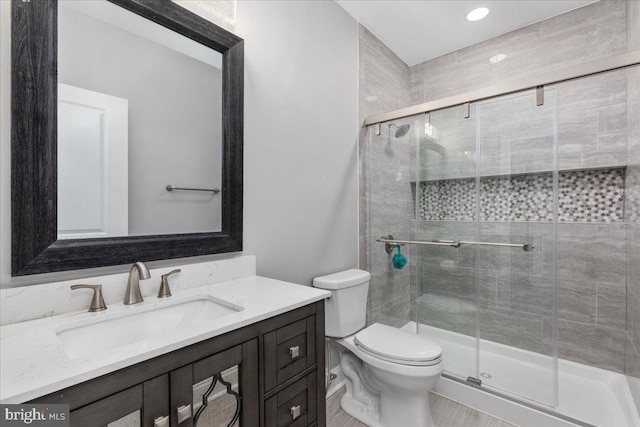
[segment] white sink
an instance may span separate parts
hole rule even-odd
[[[92,319],[91,323],[77,322],[62,327],[56,333],[66,353],[72,358],[81,358],[97,354],[130,344],[151,339],[178,330],[182,330],[186,332],[209,321],[233,314],[242,311],[242,307],[226,302],[203,296],[175,302],[165,301],[155,303],[149,306],[139,306],[126,307],[113,315],[103,311],[101,319]]]

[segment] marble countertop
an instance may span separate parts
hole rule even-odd
[[[147,297],[143,303],[125,307],[122,303],[109,305],[108,310],[96,313],[74,312],[7,325],[0,327],[0,403],[21,403],[184,347],[260,321],[326,298],[331,294],[327,291],[257,276],[252,276],[174,292],[171,298],[160,300],[154,297]],[[193,299],[195,297],[215,298],[243,307],[241,311],[200,324],[188,330],[181,329],[83,358],[70,358],[55,333],[71,324],[75,325],[94,322],[98,319],[127,315],[128,311],[153,309],[163,304]]]

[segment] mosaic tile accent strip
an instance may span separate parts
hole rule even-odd
[[[613,169],[560,172],[559,176],[558,215],[558,222],[624,222],[624,191],[625,169]],[[531,174],[480,178],[480,221],[551,221],[553,217],[553,185],[551,173]],[[424,182],[420,184],[419,212],[421,220],[475,220],[477,208],[476,203],[476,183],[474,178],[468,179],[447,180]]]
[[[609,170],[589,170],[583,171],[561,172],[558,177],[559,189],[558,202],[560,222],[619,222],[624,221],[624,187],[625,173],[624,169],[611,169]]]
[[[481,204],[480,215],[482,221],[552,221],[553,215],[553,183],[552,174],[541,174],[515,175],[512,176],[481,178],[480,183],[481,188],[480,195]]]
[[[424,182],[420,184],[420,218],[423,220],[475,220],[476,210],[476,185],[475,178],[467,179],[448,180]]]
[[[640,165],[635,165],[627,167],[626,178],[625,211],[626,221],[630,223],[640,223]]]

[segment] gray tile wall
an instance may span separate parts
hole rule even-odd
[[[627,165],[627,110],[626,106],[627,88],[627,72],[623,70],[576,80],[555,85],[558,99],[557,115],[558,127],[558,168],[562,170],[596,168]]]
[[[562,223],[557,226],[557,246],[554,251],[554,224],[538,222],[481,222],[477,237],[475,221],[420,221],[411,237],[423,240],[442,239],[513,243],[533,242],[536,249],[529,253],[512,248],[464,246],[458,249],[431,247],[419,248],[417,256],[412,260],[419,265],[418,314],[420,322],[467,335],[475,335],[475,309],[479,313],[481,338],[545,354],[553,354],[554,322],[557,318],[557,338],[560,357],[619,372],[624,372],[626,297],[625,224]],[[557,283],[554,295],[554,259],[557,249]],[[553,313],[557,300],[557,317]],[[476,274],[478,299],[476,303]]]
[[[557,166],[559,170],[587,169],[622,166],[627,165],[627,70],[613,72],[558,84],[545,88],[545,105],[536,107],[533,91],[479,103],[473,106],[470,119],[463,119],[461,106],[430,113],[430,122],[438,131],[438,138],[433,142],[443,147],[443,154],[436,153],[424,148],[421,153],[424,167],[421,178],[425,180],[446,179],[475,176],[477,162],[480,176],[507,174],[533,173],[554,170],[553,153],[557,146]],[[453,78],[450,72],[443,81]],[[475,152],[477,139],[480,152]]]
[[[626,345],[625,372],[628,376],[628,380],[635,397],[636,402],[640,402],[640,265],[638,261],[640,257],[640,220],[637,216],[633,219],[629,219],[627,239],[627,285],[626,294],[627,298],[626,305],[627,310],[626,317]],[[629,165],[627,181],[627,202],[640,206],[640,164]],[[639,414],[640,412],[640,404],[636,404]]]
[[[640,2],[636,1],[627,1],[627,50],[632,51],[640,49]]]
[[[625,253],[626,224],[608,224],[604,225],[584,224],[558,224],[557,256],[558,330],[558,352],[560,357],[618,372],[624,372],[624,335],[626,310],[625,303],[626,264]]]
[[[421,240],[444,239],[512,243],[532,242],[537,250],[528,253],[515,248],[480,246],[463,246],[458,249],[434,247],[421,247],[418,251],[419,276],[418,319],[422,323],[468,335],[475,335],[477,309],[481,338],[546,354],[552,354],[553,332],[553,238],[554,228],[552,223],[514,222],[481,222],[478,230],[476,221],[419,221],[414,236]],[[476,278],[478,298],[476,302]]]
[[[410,181],[411,177],[411,158],[415,157],[415,141],[411,139],[414,131],[401,138],[390,140],[389,127],[383,125],[381,136],[374,137],[363,127],[359,138],[360,180],[360,268],[371,272],[372,278],[368,306],[368,323],[379,322],[396,326],[405,325],[409,320],[409,313],[411,309],[409,269],[397,270],[392,267],[391,258],[384,250],[384,245],[375,242],[375,238],[391,233],[398,238],[408,238],[409,224],[413,209]],[[361,124],[366,116],[396,109],[409,105],[409,67],[368,30],[360,25],[359,39],[360,68],[359,72],[360,88],[359,108]]]
[[[474,177],[477,163],[483,175],[530,173],[553,170],[551,151],[555,131],[557,136],[557,166],[560,170],[611,168],[640,163],[639,99],[640,75],[632,70],[624,70],[564,83],[546,89],[547,102],[544,107],[529,106],[514,107],[509,104],[526,103],[528,95],[505,100],[503,104],[472,105],[471,119],[462,119],[460,107],[432,113],[429,121],[438,128],[440,139],[424,138],[417,145],[411,131],[402,143],[419,146],[417,153],[392,140],[393,157],[384,151],[388,136],[383,125],[382,134],[370,143],[364,128],[361,141],[361,266],[374,274],[370,299],[370,320],[399,325],[418,316],[420,321],[470,335],[475,334],[475,274],[479,274],[478,305],[482,338],[550,354],[556,332],[553,315],[553,232],[548,224],[529,222],[484,222],[478,232],[473,221],[414,221],[413,195],[403,185],[409,186],[416,156],[425,167],[420,180]],[[426,62],[408,68],[366,29],[361,29],[361,117],[461,93],[506,80],[512,80],[621,53],[640,42],[632,27],[638,28],[637,1],[605,0]],[[640,230],[633,224],[627,224],[559,224],[557,230],[557,344],[560,357],[620,372],[636,375],[640,367],[639,312],[640,290],[626,290],[627,274],[630,288],[639,283],[638,260]],[[537,249],[527,257],[510,249],[463,247],[457,250],[436,248],[402,248],[411,258],[405,270],[393,270],[382,245],[371,241],[387,232],[399,237],[511,241],[536,238]],[[487,59],[498,53],[508,54],[507,60],[492,65]],[[482,139],[482,151],[476,154],[476,134]],[[492,126],[478,126],[478,119],[487,124],[493,116]],[[627,179],[626,192],[633,191],[631,181]],[[366,102],[367,96],[378,96],[377,100]],[[631,212],[628,197],[624,212]],[[626,252],[633,262],[625,263]]]
[[[627,289],[626,346],[625,371],[630,388],[635,400],[638,413],[640,414],[640,265],[638,261],[640,257],[640,110],[640,67],[627,70],[628,163],[629,163],[626,182],[626,204],[625,214],[628,225],[627,236]],[[634,50],[640,49],[640,2],[631,0],[628,4],[627,22],[628,50]]]
[[[436,129],[435,137],[422,141],[421,160],[422,165],[421,176],[423,180],[445,179],[475,177],[477,171],[482,176],[529,173],[553,170],[552,155],[555,143],[557,91],[552,89],[545,94],[546,103],[538,108],[532,91],[472,105],[470,117],[464,119],[462,107],[457,106],[430,113],[428,119],[430,125]]]

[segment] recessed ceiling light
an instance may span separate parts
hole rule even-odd
[[[478,21],[484,18],[488,15],[489,11],[490,10],[486,7],[479,7],[474,9],[467,14],[466,19],[469,21]]]
[[[505,59],[506,59],[507,55],[505,54],[498,54],[493,56],[488,60],[493,64],[495,64]]]

